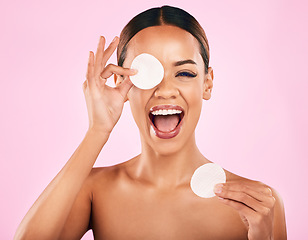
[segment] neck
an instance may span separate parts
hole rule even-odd
[[[195,140],[194,133],[190,140],[185,143],[182,147],[173,152],[167,153],[162,154],[155,150],[147,144],[142,144],[142,152],[136,160],[136,178],[146,182],[158,188],[175,188],[180,186],[189,184],[192,175],[196,168],[197,168],[203,164],[210,162],[202,155],[197,146]]]

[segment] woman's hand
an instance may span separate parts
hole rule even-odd
[[[136,74],[136,71],[131,69],[126,69],[122,67],[111,64],[105,66],[108,60],[115,50],[118,44],[119,39],[116,36],[114,39],[106,50],[104,50],[105,42],[105,38],[101,35],[95,57],[92,51],[90,51],[87,73],[85,82],[83,84],[83,90],[86,100],[89,119],[89,129],[94,129],[98,131],[110,134],[113,128],[119,119],[122,112],[124,103],[128,92],[133,85],[128,76]],[[114,88],[110,87],[106,84],[107,79],[114,74],[126,76],[122,82]]]
[[[245,183],[237,181],[230,181],[223,184],[217,184],[214,190],[220,201],[229,206],[237,210],[241,218],[248,230],[248,240],[272,240],[273,236],[274,208],[276,200],[272,194],[272,190],[267,186],[259,182],[249,182]]]

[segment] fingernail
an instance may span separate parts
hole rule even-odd
[[[220,200],[224,200],[224,198],[220,197],[217,198]]]
[[[221,193],[222,191],[223,185],[221,184],[216,184],[214,188],[214,192],[217,193]]]

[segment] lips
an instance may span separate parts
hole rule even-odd
[[[174,137],[178,135],[181,129],[183,123],[184,113],[184,109],[181,107],[177,105],[158,105],[151,108],[149,114],[149,118],[152,129],[157,137],[164,139],[169,139]]]

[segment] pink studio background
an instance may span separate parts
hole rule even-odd
[[[308,7],[305,1],[195,1],[121,1],[54,1],[17,0],[0,2],[1,50],[1,96],[1,131],[0,146],[1,172],[0,239],[12,239],[18,224],[39,195],[70,157],[83,139],[89,123],[82,87],[85,76],[89,50],[96,51],[99,36],[104,35],[109,43],[132,17],[145,9],[166,4],[182,7],[196,17],[206,31],[210,46],[210,65],[214,70],[214,89],[210,101],[204,102],[203,111],[197,130],[197,139],[200,149],[206,157],[234,173],[269,184],[280,193],[284,201],[289,239],[302,239],[306,236],[307,196],[307,120],[307,98],[308,76],[307,72],[308,42],[307,25]],[[140,152],[139,134],[127,102],[122,116],[111,137],[99,157],[95,166],[112,165],[129,159]],[[89,231],[82,239],[94,239]],[[111,60],[115,64],[115,55]]]

